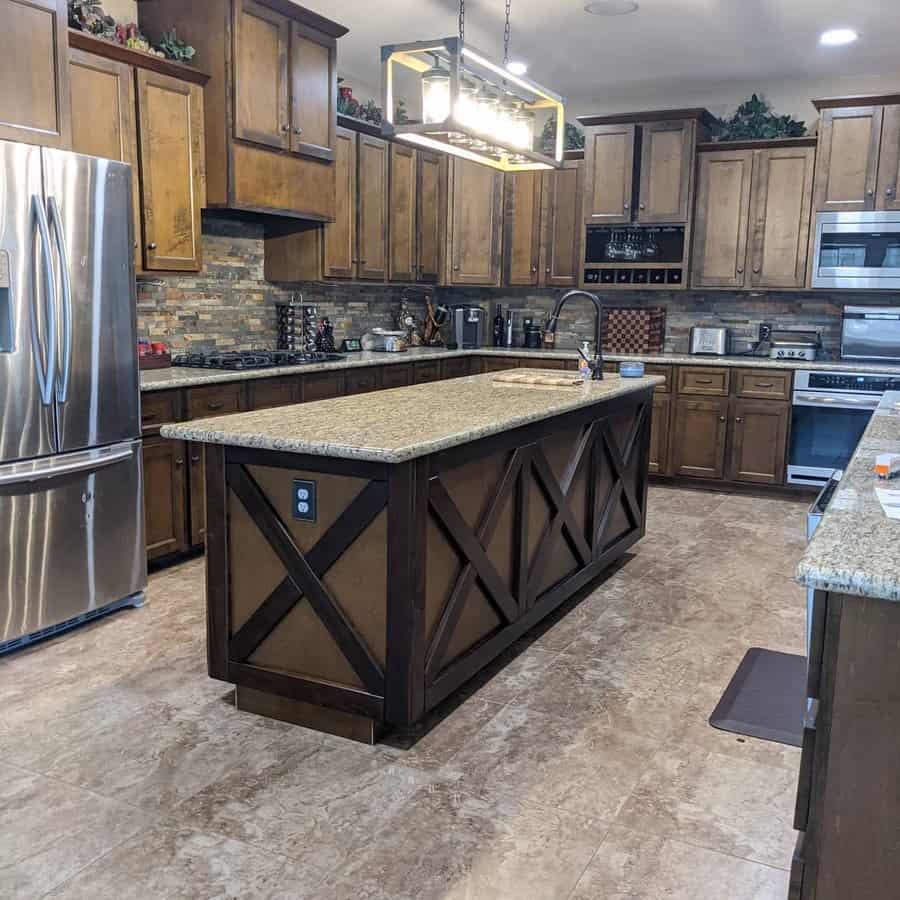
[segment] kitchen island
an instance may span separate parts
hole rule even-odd
[[[164,426],[163,437],[206,443],[208,664],[210,676],[235,684],[238,707],[371,742],[388,726],[410,726],[628,550],[644,534],[652,394],[661,377],[619,378],[561,386],[509,384],[489,374]]]
[[[884,452],[900,452],[900,392],[886,392],[862,438],[799,567],[799,579],[814,591],[807,689],[809,699],[794,825],[800,831],[791,874],[791,900],[836,900],[896,897],[900,880],[900,784],[896,766],[900,755],[900,521],[886,518],[876,494],[876,487],[900,488],[899,482],[879,482],[874,475],[875,456]]]

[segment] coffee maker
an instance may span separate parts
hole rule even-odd
[[[448,344],[449,348],[468,349],[479,349],[483,343],[486,315],[485,310],[479,306],[467,305],[459,305],[451,307],[450,332]]]

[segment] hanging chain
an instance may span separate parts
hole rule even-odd
[[[505,11],[504,47],[504,55],[503,64],[505,69],[509,61],[509,51],[510,35],[511,31],[510,26],[510,20],[511,0],[506,0]]]
[[[465,25],[465,0],[459,0],[459,10],[458,23],[460,43],[464,43]]]

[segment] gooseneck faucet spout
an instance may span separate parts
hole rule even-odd
[[[581,296],[590,300],[594,304],[596,317],[595,328],[595,350],[593,360],[589,362],[592,380],[603,380],[602,341],[602,304],[600,299],[596,294],[580,289],[575,289],[565,293],[557,300],[547,328],[550,333],[555,335],[561,310],[570,299]]]

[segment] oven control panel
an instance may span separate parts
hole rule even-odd
[[[808,374],[807,388],[812,389],[854,391],[870,393],[878,393],[900,390],[900,376],[870,375],[851,373],[847,374],[839,373],[813,372]]]

